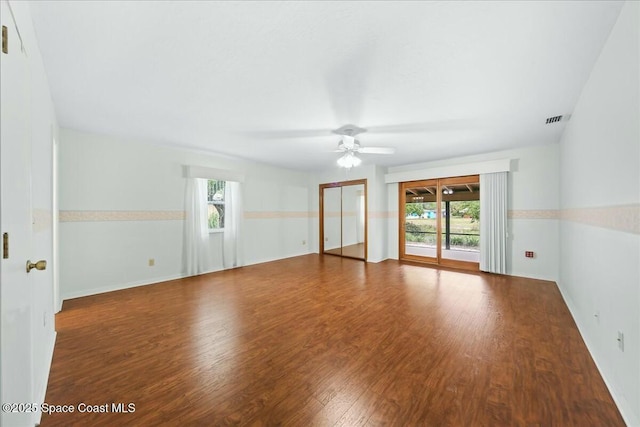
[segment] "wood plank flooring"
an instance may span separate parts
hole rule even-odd
[[[374,264],[331,256],[309,255],[248,267],[67,301],[56,319],[58,335],[46,398],[46,403],[75,405],[76,413],[43,415],[41,426],[265,425],[318,426],[621,426],[625,425],[585,346],[555,284],[551,282],[417,266],[391,261]],[[135,413],[79,413],[78,404],[134,403]]]

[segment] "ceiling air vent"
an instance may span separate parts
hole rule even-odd
[[[550,117],[546,119],[546,124],[549,124],[561,121],[563,117],[564,116],[560,115],[558,116]]]

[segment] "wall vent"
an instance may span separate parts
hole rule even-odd
[[[550,117],[546,119],[546,124],[549,124],[561,121],[563,117],[564,116],[560,115],[558,116]]]

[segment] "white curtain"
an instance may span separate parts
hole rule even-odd
[[[243,208],[242,204],[241,183],[233,181],[227,181],[225,187],[225,194],[224,198],[225,202],[224,241],[223,244],[223,265],[225,269],[243,266],[242,252],[243,254],[242,241],[242,226],[241,221]]]
[[[495,173],[480,174],[480,210],[481,214],[480,227],[480,270],[493,273],[506,274],[507,270],[506,261],[507,227],[507,172],[499,172]]]
[[[185,267],[185,273],[190,276],[204,273],[209,270],[209,241],[208,218],[207,193],[207,180],[198,178],[187,178],[186,202],[185,239],[184,261]]]

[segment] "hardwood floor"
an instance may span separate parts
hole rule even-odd
[[[331,256],[309,255],[280,261],[67,301],[56,319],[58,335],[46,398],[47,404],[135,404],[135,413],[79,413],[43,415],[41,426],[100,425],[306,425],[488,426],[621,426],[625,425],[585,346],[555,284],[551,282],[409,265],[391,261],[374,264]]]

